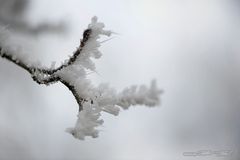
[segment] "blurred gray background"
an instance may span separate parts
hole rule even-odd
[[[101,82],[110,82],[111,86],[120,90],[132,84],[149,84],[152,78],[156,78],[160,88],[164,89],[161,106],[149,109],[142,106],[133,107],[126,111],[122,111],[118,117],[107,114],[103,114],[105,122],[101,129],[100,137],[96,139],[89,138],[84,141],[80,141],[63,131],[68,127],[73,126],[77,117],[78,106],[70,92],[62,84],[55,84],[48,87],[37,85],[24,70],[2,59],[0,61],[0,160],[19,159],[26,160],[30,159],[63,160],[93,160],[97,159],[112,160],[180,160],[191,159],[204,160],[225,159],[238,160],[240,156],[239,152],[240,146],[240,63],[240,1],[236,0],[105,0],[98,1],[94,0],[83,1],[77,0],[0,0],[0,24],[6,25],[11,29],[14,40],[22,46],[30,56],[48,66],[55,60],[58,64],[69,56],[78,45],[83,31],[94,15],[98,16],[100,21],[105,22],[106,28],[118,33],[112,40],[102,44],[103,57],[97,61],[97,73],[90,73],[89,76],[95,85]],[[226,157],[207,156],[203,157],[184,157],[182,152],[203,150],[233,150],[233,155]],[[62,32],[35,32],[37,27],[47,23],[51,25],[66,24],[66,29]]]

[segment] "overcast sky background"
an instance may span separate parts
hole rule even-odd
[[[103,53],[103,57],[96,61],[98,74],[92,72],[89,76],[95,84],[102,82],[108,82],[114,87],[120,90],[127,86],[134,84],[149,84],[152,78],[157,78],[158,86],[165,91],[161,98],[162,102],[160,107],[148,109],[143,106],[138,106],[122,112],[116,117],[107,114],[103,115],[105,121],[98,139],[89,138],[84,141],[77,140],[63,130],[68,127],[73,126],[76,120],[78,106],[70,92],[62,84],[55,84],[48,87],[37,85],[25,71],[4,60],[0,60],[0,159],[70,159],[93,160],[97,159],[112,160],[172,160],[187,159],[181,154],[185,151],[196,151],[202,149],[218,150],[229,149],[234,150],[234,155],[225,159],[239,159],[240,137],[239,99],[240,91],[239,81],[240,77],[239,53],[240,49],[240,3],[236,0],[125,0],[118,1],[104,0],[99,1],[93,0],[84,1],[76,0],[33,0],[25,17],[33,24],[37,24],[43,21],[53,22],[64,21],[68,24],[68,32],[64,34],[46,34],[35,37],[17,37],[24,40],[19,41],[34,59],[37,59],[49,66],[52,61],[60,62],[73,52],[78,45],[83,31],[87,26],[94,15],[98,16],[100,21],[104,22],[107,28],[117,33],[112,40],[104,43],[100,49]],[[186,157],[190,159],[220,159],[214,156],[207,157]]]

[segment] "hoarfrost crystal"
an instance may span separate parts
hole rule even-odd
[[[100,117],[102,112],[106,112],[116,116],[119,114],[120,108],[127,109],[132,105],[145,105],[151,107],[155,106],[159,104],[159,95],[162,91],[157,88],[156,81],[152,81],[151,86],[148,88],[147,86],[143,85],[139,87],[135,86],[132,86],[123,90],[123,91],[119,93],[114,89],[110,88],[108,84],[101,84],[97,87],[94,87],[89,80],[86,79],[86,74],[83,75],[79,74],[79,76],[84,78],[79,78],[72,75],[67,75],[67,77],[76,78],[68,80],[76,86],[78,94],[87,100],[86,102],[83,102],[83,110],[79,112],[77,121],[74,128],[68,128],[66,131],[72,134],[75,138],[79,139],[83,139],[87,136],[92,136],[90,137],[96,138],[99,133],[98,126],[102,125],[103,121]],[[87,69],[94,70],[95,66],[90,58],[100,58],[102,54],[99,51],[100,43],[97,39],[102,35],[110,36],[112,31],[103,30],[105,24],[97,22],[97,17],[92,17],[92,23],[87,27],[93,31],[86,45],[83,49],[83,54],[78,57],[77,63],[79,68],[83,69]],[[61,70],[60,73],[64,75],[66,74],[70,74],[70,71],[65,70]]]
[[[60,81],[62,83],[72,92],[79,105],[79,112],[77,116],[77,120],[75,126],[71,128],[67,128],[66,131],[73,135],[75,138],[83,140],[87,135],[94,138],[98,137],[99,131],[98,127],[102,125],[104,121],[100,118],[103,111],[104,112],[117,116],[121,109],[127,109],[131,106],[138,105],[145,105],[151,107],[159,105],[159,94],[162,92],[157,87],[155,79],[154,79],[149,87],[144,85],[139,86],[133,86],[126,88],[121,92],[118,92],[107,84],[100,84],[99,86],[95,87],[88,78],[86,73],[89,71],[95,71],[95,65],[92,59],[99,59],[102,55],[99,49],[101,43],[99,39],[101,35],[110,36],[112,32],[104,29],[104,24],[97,21],[97,17],[93,17],[91,22],[83,34],[83,38],[79,47],[75,53],[62,63],[60,67],[55,68],[55,62],[52,63],[51,68],[44,67],[39,63],[34,63],[29,60],[20,52],[18,48],[14,48],[8,41],[8,34],[6,30],[0,26],[0,56],[12,62],[26,70],[30,73],[34,81],[35,81],[39,84],[44,84],[46,85]]]

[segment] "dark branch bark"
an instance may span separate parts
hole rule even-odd
[[[32,69],[31,68],[27,66],[28,65],[15,58],[11,55],[10,54],[6,54],[6,53],[0,46],[0,53],[1,57],[6,59],[14,63],[20,67],[26,70],[31,74],[32,74]]]
[[[33,80],[39,84],[43,84],[48,85],[59,81],[63,84],[71,91],[75,98],[79,106],[79,111],[83,110],[82,109],[82,103],[87,100],[79,96],[74,86],[64,80],[56,74],[55,73],[60,70],[73,64],[81,53],[83,49],[90,37],[92,32],[91,29],[86,29],[83,34],[83,39],[81,40],[79,48],[78,48],[65,64],[62,65],[55,69],[48,69],[38,68],[35,66],[31,66],[16,58],[12,55],[3,50],[3,49],[0,45],[0,56],[5,59],[11,62],[24,69],[31,74]],[[39,78],[40,73],[43,77],[44,75],[44,78]]]
[[[75,91],[75,87],[72,85],[71,85],[67,82],[62,79],[60,79],[61,84],[62,83],[71,91],[75,98],[79,106],[79,113],[83,108],[82,109],[82,104],[85,100],[86,102],[86,100],[79,96],[76,90]]]
[[[90,29],[86,29],[83,34],[83,38],[80,43],[80,47],[74,52],[73,56],[70,57],[67,63],[62,65],[57,68],[52,70],[40,69],[38,70],[41,72],[48,74],[52,74],[72,64],[76,61],[77,58],[81,53],[86,43],[89,39],[92,32],[92,30]]]

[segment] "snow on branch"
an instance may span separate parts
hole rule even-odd
[[[162,92],[157,87],[155,79],[154,79],[149,87],[144,85],[139,86],[132,86],[125,89],[121,92],[118,92],[107,84],[101,84],[97,87],[92,85],[86,74],[87,70],[95,71],[95,65],[92,59],[99,59],[102,55],[98,49],[100,45],[99,39],[101,35],[110,36],[112,32],[104,29],[104,24],[97,21],[97,17],[93,17],[91,22],[88,27],[84,32],[79,46],[72,56],[63,63],[58,68],[50,67],[41,67],[42,65],[33,63],[24,56],[16,53],[21,51],[8,42],[8,33],[6,29],[0,27],[0,55],[1,57],[10,61],[29,72],[33,80],[39,84],[43,84],[48,85],[53,83],[60,82],[66,86],[73,94],[79,106],[79,110],[77,122],[73,128],[67,128],[66,131],[73,135],[75,138],[83,140],[86,136],[90,136],[94,138],[98,137],[99,132],[98,127],[102,125],[104,121],[100,118],[103,111],[114,115],[118,115],[120,108],[127,109],[131,106],[138,105],[143,105],[151,107],[159,105],[160,100],[158,95]]]

